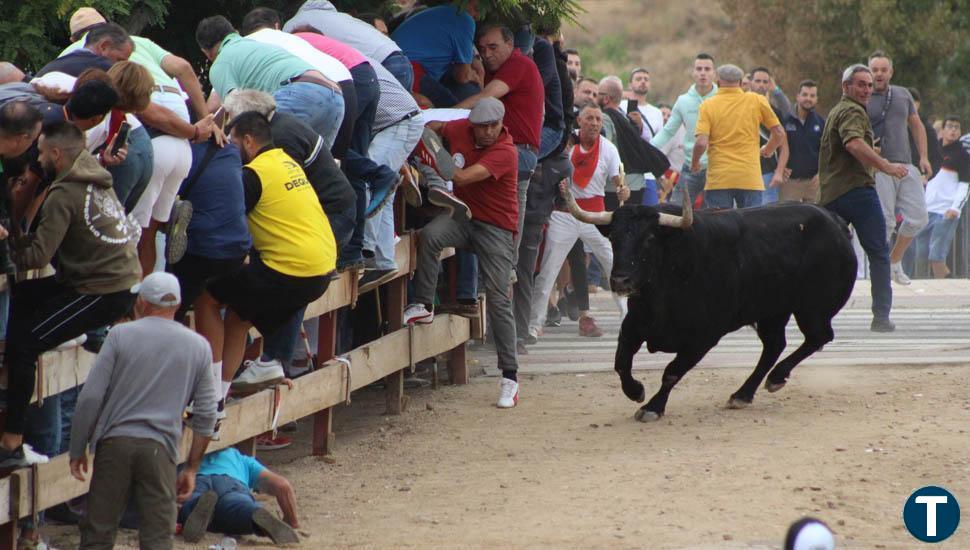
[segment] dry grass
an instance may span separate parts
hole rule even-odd
[[[672,103],[690,84],[690,68],[693,57],[700,51],[711,53],[719,64],[733,54],[727,41],[733,25],[718,3],[702,0],[586,0],[580,3],[587,12],[580,15],[578,25],[571,25],[564,29],[567,47],[578,49],[583,57],[584,71],[588,76],[599,77],[609,74],[617,74],[627,82],[630,69],[640,66],[649,68],[652,76],[652,98],[654,103],[663,102]],[[747,62],[746,58],[734,62]]]

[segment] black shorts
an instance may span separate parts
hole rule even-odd
[[[323,295],[331,279],[326,275],[311,277],[296,277],[283,274],[264,265],[256,256],[251,256],[251,261],[232,272],[208,281],[207,290],[218,302],[233,310],[239,317],[250,322],[264,335],[272,334],[283,325],[297,312]]]
[[[213,279],[233,272],[243,265],[246,256],[232,259],[213,259],[189,254],[185,254],[179,262],[167,265],[167,271],[176,276],[180,283],[181,295],[181,305],[176,316],[177,320],[181,321],[188,310],[203,293],[208,282]]]

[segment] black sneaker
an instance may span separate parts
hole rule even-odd
[[[49,463],[49,457],[41,454],[34,451],[30,445],[25,443],[13,450],[9,450],[0,446],[0,470],[6,470],[23,468],[28,467],[34,464],[44,464]]]
[[[400,271],[396,269],[377,269],[366,271],[358,283],[358,292],[361,293],[378,286],[393,279]]]
[[[562,316],[560,310],[554,305],[549,305],[547,312],[547,318],[545,324],[546,327],[561,327]]]
[[[176,200],[172,208],[169,221],[167,225],[165,251],[166,261],[170,264],[174,264],[181,260],[185,253],[187,248],[187,230],[193,214],[193,207],[190,201]]]
[[[451,217],[456,221],[467,221],[473,219],[469,207],[462,201],[444,187],[438,186],[433,186],[429,188],[428,197],[429,202],[435,205],[443,208],[449,211]]]
[[[183,524],[182,535],[185,541],[192,543],[200,541],[205,535],[214,513],[216,505],[218,501],[218,496],[216,492],[210,490],[202,494],[197,500],[195,506]]]
[[[257,532],[269,537],[277,545],[293,543],[299,543],[299,538],[293,528],[271,513],[264,508],[259,508],[252,514],[252,520],[257,528]]]
[[[563,297],[557,305],[561,311],[565,311],[571,321],[578,321],[580,315],[575,290],[570,290],[568,287],[563,289]]]
[[[887,333],[895,331],[895,324],[887,317],[874,317],[871,323],[870,329],[874,332],[878,332]]]

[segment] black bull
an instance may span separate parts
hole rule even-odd
[[[831,321],[848,300],[856,279],[857,263],[846,224],[834,214],[814,205],[787,203],[749,209],[691,212],[691,208],[624,206],[612,213],[589,213],[581,210],[567,193],[569,208],[579,220],[599,224],[612,243],[614,262],[610,279],[613,291],[629,295],[629,312],[622,322],[614,364],[627,398],[642,403],[646,396],[644,386],[632,376],[632,360],[644,342],[650,352],[665,352],[677,354],[664,370],[659,391],[636,413],[637,420],[648,421],[662,417],[671,390],[724,336],[748,324],[755,328],[764,348],[754,371],[730,399],[727,406],[737,408],[750,404],[759,385],[767,376],[766,388],[770,393],[782,389],[794,367],[835,338]],[[785,326],[793,315],[805,340],[792,354],[777,362],[786,346]]]

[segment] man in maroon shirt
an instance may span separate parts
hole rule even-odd
[[[414,303],[408,305],[404,313],[405,323],[430,323],[433,319],[432,305],[440,264],[439,259],[442,249],[449,247],[469,248],[477,254],[485,285],[489,318],[498,358],[498,367],[503,374],[498,405],[501,409],[514,407],[518,397],[516,343],[509,284],[513,263],[513,239],[517,229],[519,210],[517,194],[517,154],[510,133],[503,125],[505,106],[495,98],[483,98],[472,109],[468,119],[452,121],[437,129],[447,143],[456,165],[453,179],[454,193],[471,210],[471,219],[444,214],[438,216],[422,229],[419,237],[417,267],[413,281]]]
[[[517,250],[523,221],[529,177],[536,166],[544,109],[544,89],[542,79],[534,62],[514,47],[513,34],[507,27],[496,25],[480,27],[477,43],[486,71],[485,86],[481,92],[460,103],[458,107],[469,108],[477,103],[483,97],[499,98],[505,107],[505,125],[518,151],[518,224],[515,245]]]

